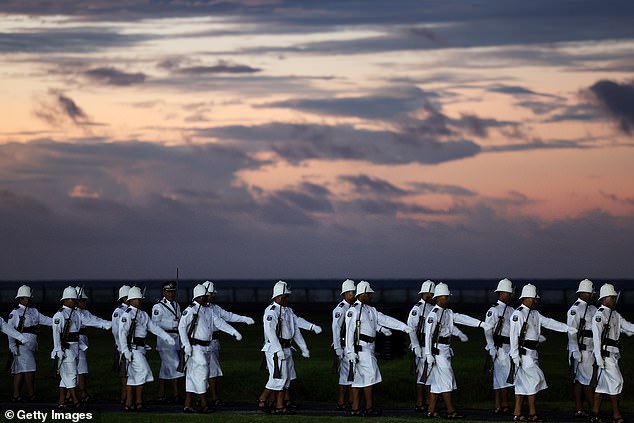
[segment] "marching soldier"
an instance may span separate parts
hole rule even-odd
[[[66,408],[65,403],[68,394],[72,402],[72,408],[77,409],[81,404],[76,393],[79,353],[80,348],[85,350],[86,346],[80,341],[79,332],[83,322],[87,326],[101,328],[101,323],[83,320],[76,308],[78,297],[77,291],[73,286],[69,286],[64,289],[61,300],[62,308],[54,315],[52,327],[54,348],[51,354],[51,359],[56,359],[57,370],[60,376],[58,408]]]
[[[408,326],[414,330],[409,334],[410,340],[410,346],[413,354],[416,371],[416,389],[417,395],[415,407],[415,412],[427,412],[427,408],[429,404],[429,384],[427,386],[422,373],[425,361],[423,350],[425,339],[425,322],[428,315],[434,307],[433,300],[433,295],[435,287],[435,282],[428,280],[422,283],[419,293],[421,299],[413,307],[410,311],[407,322]]]
[[[179,320],[181,316],[181,310],[180,306],[176,300],[177,290],[177,283],[169,281],[162,285],[162,292],[163,298],[156,303],[152,308],[151,319],[160,327],[172,337],[174,341],[174,345],[169,345],[160,338],[157,338],[157,347],[161,360],[161,364],[159,372],[158,397],[158,402],[164,403],[167,402],[166,393],[166,384],[169,383],[172,388],[173,401],[176,403],[180,402],[178,387],[178,380],[185,375],[177,370],[179,363],[179,355],[181,347],[178,331]]]
[[[601,304],[592,320],[593,351],[597,366],[596,389],[594,394],[592,423],[597,423],[601,421],[599,416],[603,394],[609,395],[612,407],[612,422],[619,423],[624,422],[619,405],[619,395],[622,391],[623,385],[623,380],[618,361],[620,357],[618,342],[621,332],[631,336],[634,331],[634,324],[627,321],[615,310],[618,300],[618,294],[612,284],[605,284],[600,288],[599,299]]]
[[[207,401],[206,394],[209,387],[211,344],[214,332],[217,329],[233,334],[239,342],[242,338],[241,334],[222,319],[209,307],[208,289],[205,285],[199,284],[194,288],[192,304],[184,310],[178,326],[180,341],[183,346],[185,355],[186,397],[183,411],[187,413],[196,411],[192,408],[192,394],[196,394],[199,400],[201,413],[206,413],[214,411],[213,405],[209,407]]]
[[[455,333],[455,324],[458,324],[486,329],[490,327],[487,323],[465,315],[454,312],[448,308],[450,292],[447,284],[441,282],[435,286],[433,298],[437,303],[429,314],[425,324],[425,337],[424,354],[428,369],[423,369],[430,384],[430,397],[427,417],[438,417],[439,415],[436,409],[438,395],[442,394],[447,410],[447,418],[452,419],[465,417],[458,413],[452,402],[452,391],[458,389],[451,363],[453,351],[450,347],[451,336]],[[467,340],[466,335],[463,339]]]
[[[511,361],[509,356],[510,344],[510,322],[511,316],[514,310],[510,305],[510,301],[513,293],[513,287],[512,282],[506,278],[499,281],[498,285],[495,291],[498,298],[497,303],[490,307],[486,314],[485,320],[491,328],[484,331],[486,342],[486,349],[489,358],[487,361],[487,371],[491,371],[493,376],[493,387],[495,398],[494,414],[509,414],[511,410],[509,404],[509,392],[513,385],[507,381],[511,365]]]
[[[336,357],[339,372],[338,387],[338,398],[336,411],[346,411],[346,396],[353,381],[348,381],[349,364],[344,355],[346,326],[345,325],[345,315],[350,306],[354,303],[356,290],[354,281],[350,279],[346,279],[342,284],[341,293],[343,300],[339,302],[332,312],[332,332],[333,346]]]
[[[292,381],[296,376],[292,354],[291,344],[294,340],[304,358],[309,358],[310,354],[305,341],[298,326],[297,318],[292,309],[288,306],[289,296],[291,292],[286,282],[278,281],[273,288],[272,303],[265,310],[263,318],[263,325],[265,342],[262,350],[265,354],[269,377],[264,390],[258,399],[258,406],[260,410],[267,412],[268,408],[267,401],[270,395],[274,396],[274,414],[289,414],[287,391]]]
[[[376,334],[380,326],[399,330],[409,334],[414,331],[408,325],[398,320],[383,314],[370,305],[372,298],[373,291],[368,281],[360,281],[356,288],[356,301],[348,310],[345,320],[346,331],[345,342],[345,355],[351,366],[349,379],[352,379],[351,392],[352,402],[350,414],[354,416],[379,416],[381,412],[373,407],[373,386],[383,380],[380,373],[374,351]],[[362,389],[365,401],[365,411],[360,409],[360,397]]]
[[[118,300],[119,304],[112,314],[111,325],[111,329],[114,339],[115,345],[112,369],[120,376],[120,382],[121,388],[120,403],[125,405],[126,395],[126,382],[127,378],[124,371],[122,373],[120,366],[123,349],[119,343],[119,338],[118,334],[119,328],[119,321],[122,315],[128,307],[127,305],[128,293],[131,287],[127,285],[122,285],[118,291]]]
[[[220,364],[219,360],[220,350],[220,342],[219,338],[220,330],[214,330],[212,337],[209,370],[209,385],[210,397],[212,406],[222,406],[226,404],[219,398],[218,389],[218,377],[224,376]],[[214,283],[210,281],[207,281],[203,284],[207,290],[209,299],[209,308],[217,317],[229,323],[243,323],[250,325],[255,323],[253,319],[249,317],[236,314],[225,310],[214,302],[217,292]]]
[[[154,380],[152,372],[146,358],[146,338],[148,331],[160,338],[168,345],[175,345],[174,338],[151,320],[146,312],[140,309],[144,298],[141,289],[137,287],[131,287],[127,296],[129,306],[120,317],[119,321],[118,336],[119,345],[125,358],[126,374],[126,397],[124,411],[143,411],[147,410],[143,403],[143,385]]]
[[[583,411],[583,404],[584,396],[591,409],[593,404],[593,390],[590,384],[592,377],[594,362],[592,328],[592,319],[598,310],[591,303],[595,293],[592,281],[585,279],[580,282],[577,292],[578,298],[568,311],[567,316],[567,326],[577,328],[577,335],[568,335],[569,362],[574,385],[575,410],[574,417],[582,418],[590,416]]]
[[[87,391],[87,380],[88,368],[86,352],[89,346],[88,341],[88,337],[86,334],[86,327],[91,326],[106,330],[110,330],[112,325],[111,322],[100,318],[94,315],[86,309],[88,300],[88,297],[81,287],[75,287],[78,295],[77,308],[77,313],[79,313],[81,318],[81,327],[79,331],[79,345],[80,345],[77,365],[78,379],[79,398],[81,402],[87,402],[91,399]]]
[[[577,332],[576,328],[569,327],[565,324],[543,316],[536,309],[539,297],[536,287],[530,283],[523,287],[520,298],[521,304],[512,314],[510,326],[510,356],[513,362],[509,375],[509,380],[514,381],[515,393],[514,421],[546,421],[537,414],[535,402],[537,393],[548,387],[543,373],[539,366],[537,349],[542,327],[556,331],[575,335]],[[528,398],[529,414],[526,418],[521,413],[524,397]]]
[[[15,298],[18,303],[10,314],[6,325],[2,325],[2,331],[9,335],[9,348],[13,356],[11,371],[14,376],[13,385],[13,402],[22,402],[21,391],[23,385],[26,392],[25,400],[31,402],[35,400],[34,381],[34,375],[37,368],[35,357],[38,345],[37,340],[37,325],[52,326],[53,319],[40,313],[37,309],[31,306],[32,300],[32,289],[26,285],[22,285],[18,290]],[[23,335],[16,336],[9,333],[12,329],[16,330]]]

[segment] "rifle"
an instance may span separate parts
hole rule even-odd
[[[436,323],[432,337],[432,343],[431,350],[432,356],[439,355],[439,351],[438,344],[440,336],[440,332],[442,324],[444,313],[446,309],[443,308],[442,312],[439,319]],[[433,368],[434,364],[433,363],[430,369],[426,359],[421,376],[420,381],[426,384],[429,374]]]
[[[202,303],[198,303],[197,311],[193,316],[187,331],[187,338],[191,341],[194,336],[198,323],[200,311],[200,307],[202,306]],[[176,371],[184,372],[187,366],[188,358],[184,358],[184,349],[182,349],[182,361],[179,355],[179,364]],[[204,293],[203,298],[205,298],[208,290],[208,286],[207,286]],[[178,274],[178,268],[177,271]]]
[[[528,313],[526,319],[522,325],[518,339],[518,351],[521,356],[521,350],[524,349],[524,344],[526,335],[528,328],[528,323],[530,315],[533,310],[534,309],[530,308]],[[511,359],[509,374],[507,378],[506,383],[511,384],[515,384],[515,378],[516,374],[519,369],[516,369],[515,362]]]
[[[501,315],[498,316],[498,320],[495,324],[495,326],[493,329],[493,346],[495,349],[497,356],[497,349],[503,347],[501,346],[505,344],[502,341],[502,330],[504,327],[504,319],[506,316],[506,309],[508,308],[508,304],[506,304],[503,311]],[[489,374],[493,373],[494,360],[487,350],[486,355],[484,362],[484,372]]]
[[[65,318],[64,325],[61,332],[60,341],[61,346],[63,353],[68,348],[68,339],[70,332],[72,322],[71,319],[73,315],[77,308],[78,307],[74,306],[69,314],[67,318]],[[60,358],[57,367],[57,374],[59,374],[59,371],[63,362],[63,358]],[[80,298],[85,288],[82,286],[77,294],[77,298]]]
[[[582,361],[583,356],[581,352],[585,349],[585,345],[583,342],[585,337],[586,315],[590,304],[586,304],[583,316],[580,318],[578,327],[577,328],[577,342],[581,355],[579,361],[575,367],[572,352],[569,358],[569,369],[571,381],[574,382],[576,378],[577,371],[579,366]]]
[[[361,302],[355,325],[355,329],[354,350],[356,354],[361,350],[360,341],[360,326],[361,314],[362,308],[364,304]],[[355,360],[349,360],[349,370],[348,374],[347,381],[352,382],[354,381],[355,371],[354,367],[356,363]]]

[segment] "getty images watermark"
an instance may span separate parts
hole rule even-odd
[[[30,410],[20,409],[14,410],[10,409],[5,411],[4,414],[6,421],[33,422],[53,422],[57,423],[68,422],[78,423],[84,421],[88,421],[93,422],[97,420],[97,415],[93,412],[73,412],[61,410],[50,409],[45,411],[39,410]]]

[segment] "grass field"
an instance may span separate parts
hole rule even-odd
[[[251,404],[255,409],[255,401],[262,390],[267,378],[267,372],[260,370],[262,333],[259,316],[251,315],[258,323],[252,326],[237,324],[236,328],[245,336],[240,343],[226,334],[221,337],[221,354],[224,376],[220,380],[220,395],[225,401]],[[304,333],[311,353],[311,359],[304,359],[298,353],[295,359],[298,378],[292,388],[294,397],[299,404],[319,404],[334,405],[336,401],[336,375],[331,372],[332,359],[329,314],[302,316],[321,325],[324,330],[320,335]],[[454,339],[455,357],[453,363],[459,388],[455,395],[457,407],[492,409],[492,394],[490,377],[483,373],[484,353],[484,337],[480,329],[464,328],[471,340],[465,344]],[[568,378],[566,339],[564,334],[544,330],[547,341],[540,348],[540,363],[551,388],[538,395],[538,406],[543,409],[562,410],[572,409],[572,390]],[[109,331],[89,329],[90,345],[88,352],[89,368],[89,392],[98,400],[118,404],[119,389],[117,376],[111,372],[113,341]],[[375,390],[375,403],[379,408],[412,407],[415,399],[414,377],[410,373],[410,358],[407,354],[403,358],[378,361],[384,380]],[[36,391],[39,398],[55,404],[58,382],[53,375],[49,357],[52,342],[49,328],[42,327],[39,333],[38,370],[36,374]],[[621,348],[624,356],[620,361],[626,385],[621,399],[623,410],[630,411],[634,410],[634,400],[630,397],[634,383],[634,366],[632,366],[634,339],[622,336]],[[187,421],[212,421],[222,417],[223,422],[242,421],[258,421],[269,417],[261,415],[238,415],[186,416]],[[113,421],[149,421],[153,415],[110,413]],[[11,395],[10,376],[6,371],[0,394],[5,402]],[[147,356],[157,379],[159,364],[159,354],[153,349]],[[156,397],[157,381],[146,385],[145,400],[150,401]],[[319,417],[301,416],[307,422],[313,419],[320,422],[338,417]],[[403,319],[408,310],[403,310],[402,315],[394,315]],[[391,417],[382,421],[400,421]],[[550,316],[563,319],[563,314]],[[180,419],[185,416],[174,414]]]

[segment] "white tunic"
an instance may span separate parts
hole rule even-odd
[[[59,386],[63,388],[74,388],[77,384],[77,363],[79,351],[79,330],[81,326],[81,320],[80,313],[75,309],[65,306],[63,306],[53,317],[52,331],[53,335],[54,354],[62,352],[63,356],[60,363],[59,359],[56,363],[61,380]],[[67,340],[63,340],[62,335],[67,321],[68,323],[68,333],[69,335]]]
[[[406,332],[410,329],[406,324],[396,319],[377,311],[377,309],[358,300],[350,308],[346,314],[345,322],[346,328],[345,351],[346,355],[348,356],[356,352],[358,355],[358,362],[354,364],[354,380],[351,386],[355,388],[360,388],[374,385],[382,381],[382,378],[375,355],[375,344],[374,340],[380,327],[385,327]],[[359,339],[356,339],[357,323],[359,327]]]
[[[605,364],[605,368],[598,371],[597,386],[595,392],[598,393],[612,395],[617,395],[622,392],[623,384],[623,379],[618,362],[620,358],[620,351],[618,346],[618,342],[621,333],[625,333],[631,336],[634,331],[634,325],[626,320],[616,311],[604,306],[600,306],[592,320],[593,344],[593,351],[596,361],[600,362],[602,358]],[[604,342],[602,344],[602,336],[607,325]]]
[[[409,334],[410,340],[410,347],[413,351],[416,347],[423,349],[425,344],[425,322],[434,305],[421,300],[413,306],[409,313],[407,322],[408,326],[414,330],[413,332]],[[424,369],[425,358],[424,353],[422,357],[415,357],[416,371],[416,384],[425,384],[422,380],[422,373]]]
[[[455,324],[459,324],[474,327],[481,327],[482,321],[463,314],[455,313],[450,309],[443,308],[436,305],[428,315],[425,326],[425,342],[424,353],[425,357],[432,355],[435,359],[435,363],[429,371],[428,381],[431,393],[439,393],[450,392],[457,389],[457,385],[451,364],[451,360],[453,356],[453,351],[450,346],[450,341],[451,337],[456,331]],[[438,332],[438,339],[433,340],[437,325],[441,325]]]
[[[575,382],[588,386],[592,377],[594,360],[593,349],[592,326],[592,320],[597,310],[595,306],[579,299],[569,309],[567,315],[567,325],[578,329],[578,334],[568,334],[568,343],[569,357],[575,377]],[[576,352],[580,353],[580,360],[576,360],[571,356]]]
[[[515,393],[518,395],[533,395],[542,390],[548,387],[543,373],[538,364],[538,354],[536,348],[538,344],[542,326],[555,331],[564,332],[568,332],[568,325],[543,316],[538,311],[522,305],[513,312],[511,319],[510,342],[511,340],[509,355],[514,359],[521,359],[521,366],[516,370],[515,383]],[[524,322],[527,322],[527,329],[524,341],[524,346],[520,348],[519,341],[520,334]]]
[[[335,350],[340,349],[343,351],[345,347],[345,338],[346,330],[345,321],[346,311],[350,308],[350,304],[347,301],[343,300],[332,310],[332,323],[331,327],[332,333],[332,338],[333,342],[332,345]],[[345,359],[339,359],[339,377],[338,384],[348,386],[352,384],[352,382],[347,380],[349,371],[349,361]]]
[[[129,307],[123,303],[113,310],[111,322],[112,324],[111,329],[115,343],[115,347],[120,354],[123,350],[119,343],[119,322],[122,315],[127,309]]]
[[[501,389],[514,386],[506,382],[511,367],[509,354],[510,346],[510,321],[514,308],[503,302],[498,299],[497,303],[490,307],[486,314],[485,321],[492,327],[484,330],[486,342],[486,351],[496,350],[496,354],[493,363],[493,389]],[[493,336],[496,330],[498,331],[498,336]]]
[[[35,307],[29,307],[19,304],[10,314],[7,322],[8,326],[18,330],[20,323],[20,318],[24,316],[24,328],[23,336],[27,339],[24,343],[18,347],[15,338],[9,338],[9,348],[14,355],[14,362],[11,370],[13,374],[29,372],[35,372],[37,368],[35,357],[35,353],[38,347],[36,329],[38,325],[51,326],[53,322],[53,319],[40,313]]]

